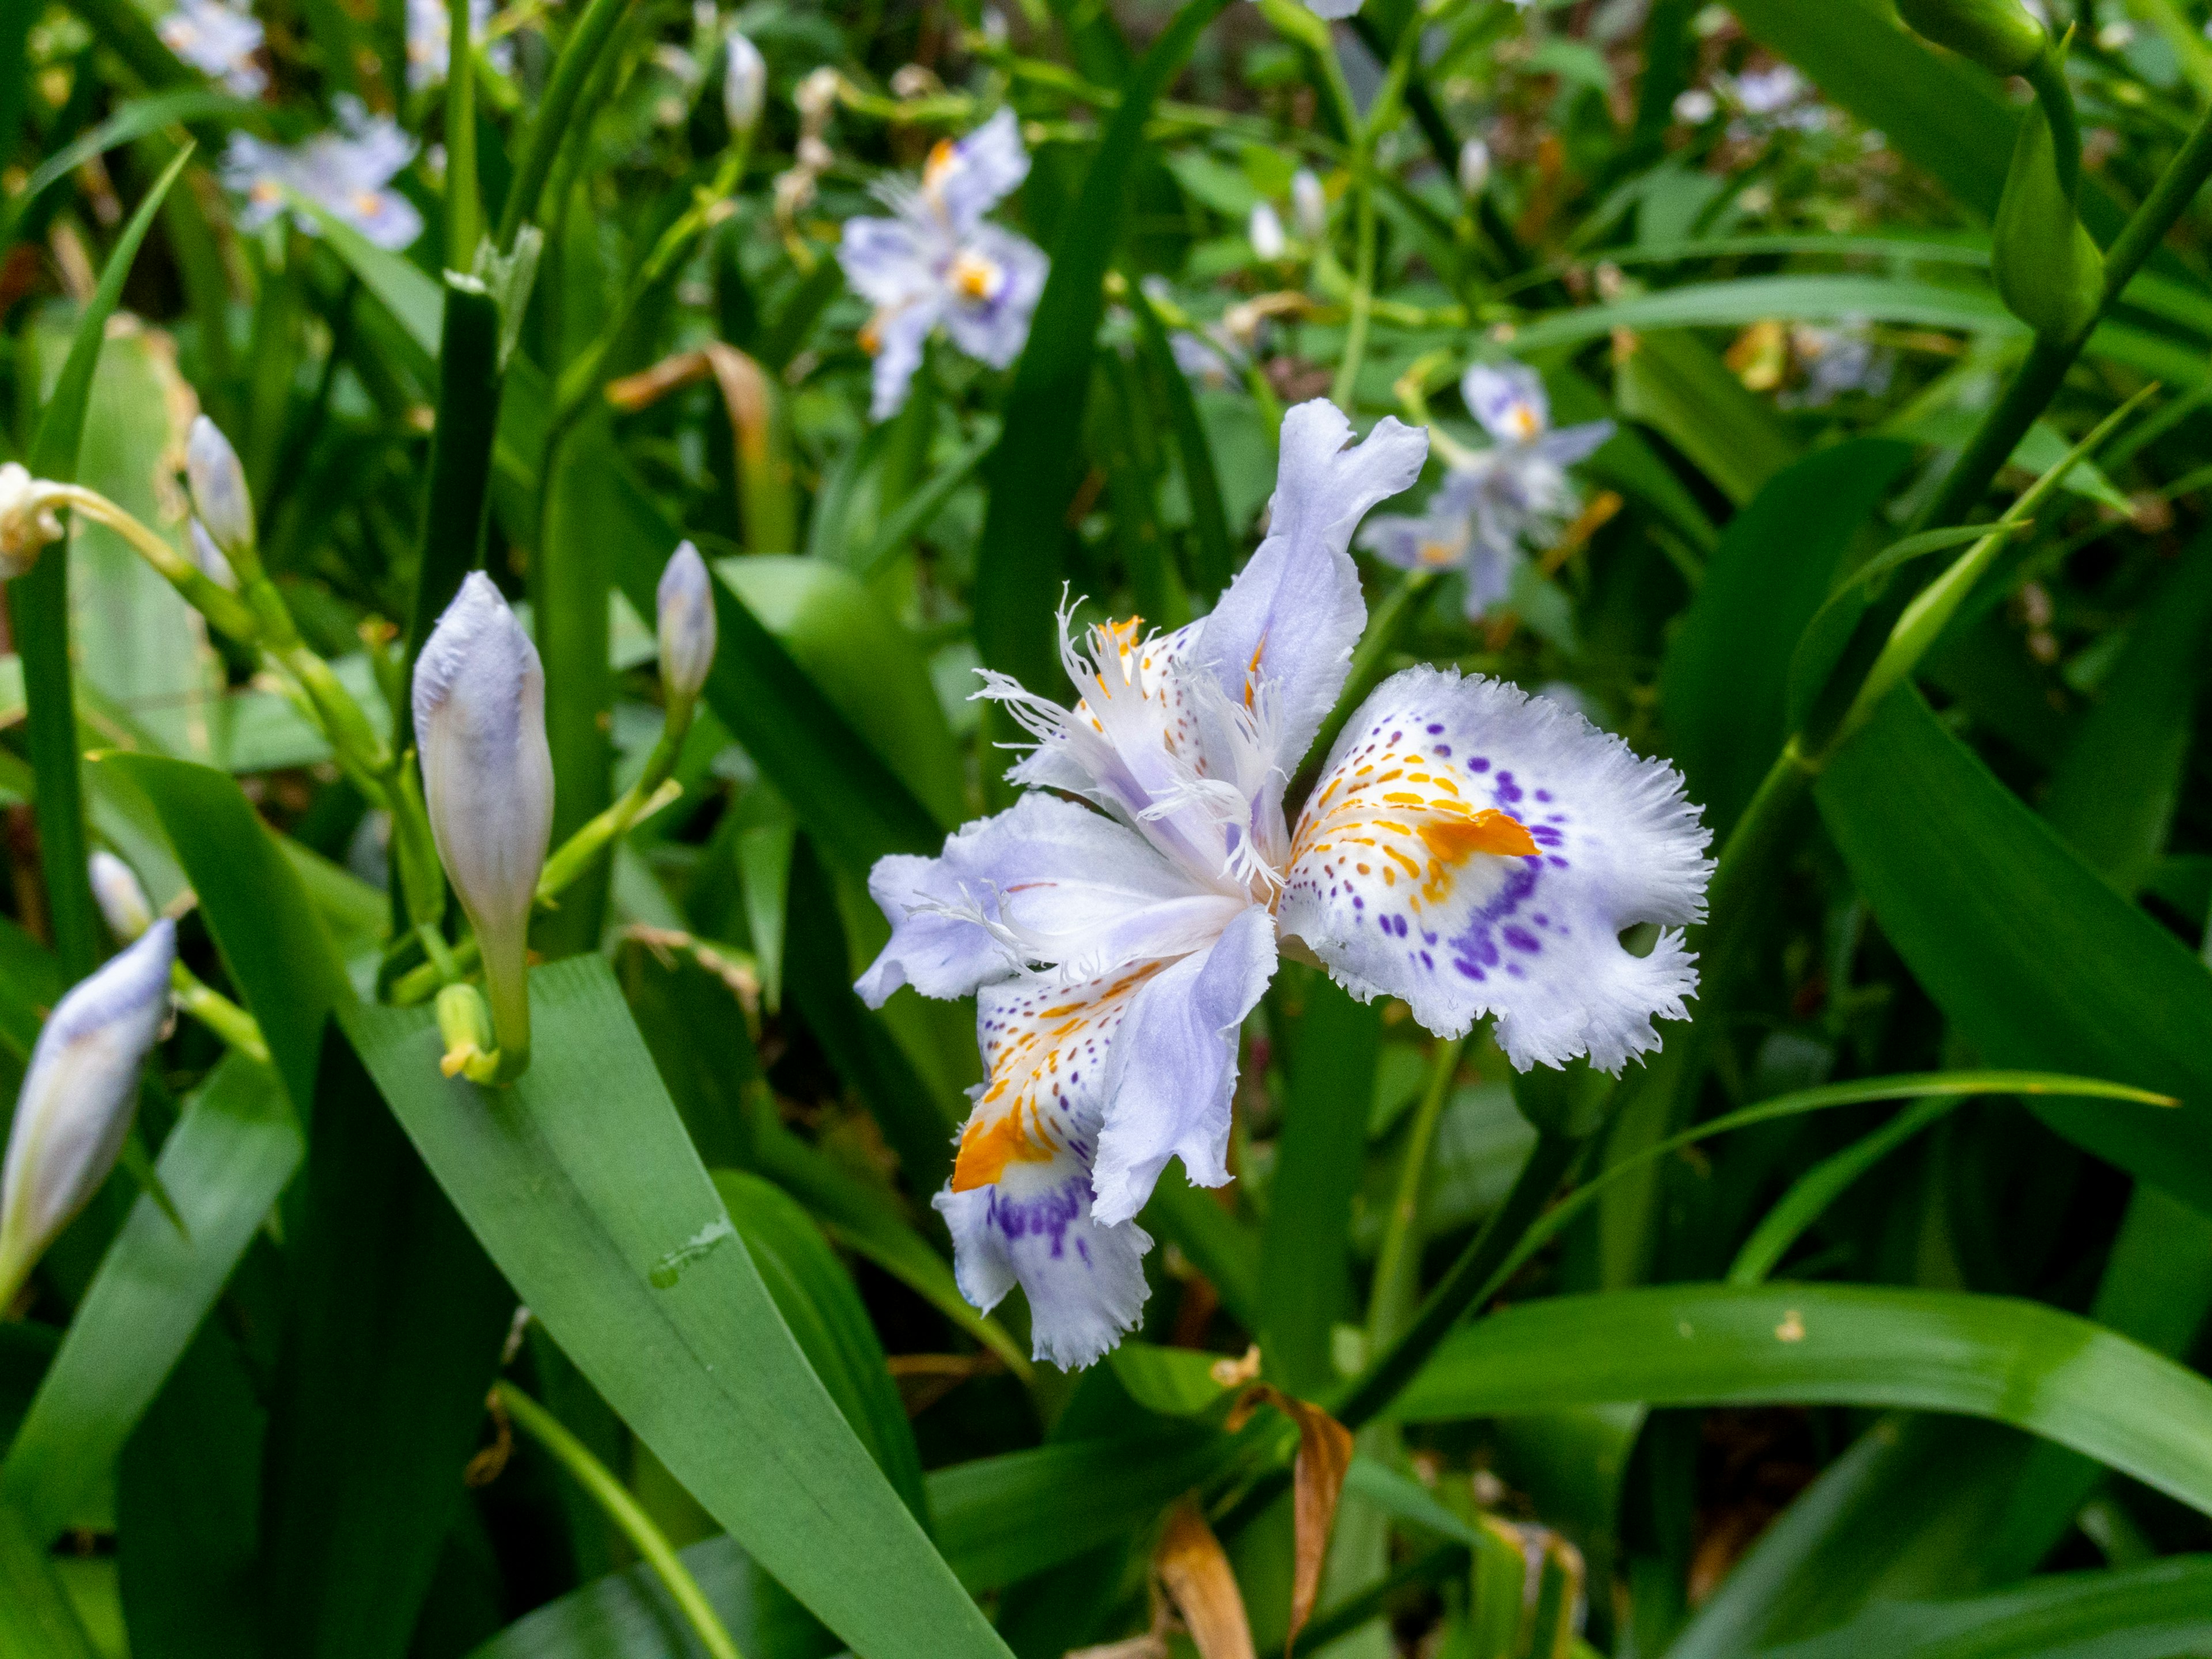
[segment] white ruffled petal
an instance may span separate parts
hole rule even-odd
[[[1173,963],[1138,990],[1109,1052],[1094,1180],[1097,1215],[1107,1223],[1124,1221],[1140,1212],[1170,1158],[1181,1158],[1192,1185],[1215,1187],[1228,1182],[1226,1160],[1242,1023],[1261,996],[1277,966],[1273,919],[1264,906],[1254,905],[1235,919],[1210,948]]]
[[[1009,367],[1022,351],[1048,270],[1048,258],[1025,238],[988,223],[978,225],[953,267],[954,287],[944,310],[946,329],[954,343],[965,354],[999,369]],[[971,270],[977,276],[972,290],[959,284],[962,274]]]
[[[1366,616],[1357,572],[1347,551],[1353,532],[1368,509],[1413,484],[1426,456],[1427,434],[1385,416],[1364,441],[1346,447],[1352,430],[1345,416],[1326,399],[1315,399],[1290,410],[1281,428],[1278,483],[1271,502],[1270,532],[1206,621],[1193,658],[1210,668],[1231,702],[1244,702],[1255,676],[1271,682],[1276,705],[1274,764],[1294,770],[1341,690]]]
[[[1069,1370],[1087,1366],[1101,1358],[1139,1322],[1147,1292],[1141,1261],[1153,1241],[1133,1220],[1104,1226],[1093,1215],[1088,1171],[1073,1157],[1020,1167],[999,1184],[965,1192],[942,1191],[933,1200],[955,1242],[956,1278],[963,1296],[981,1311],[989,1312],[1018,1282],[1029,1300],[1034,1358]]]
[[[1673,769],[1635,752],[1565,708],[1501,683],[1421,666],[1386,681],[1348,725],[1297,829],[1291,869],[1278,916],[1284,934],[1304,938],[1355,996],[1399,995],[1426,1029],[1462,1034],[1479,1016],[1496,1014],[1498,1042],[1520,1069],[1583,1054],[1608,1073],[1659,1045],[1654,1018],[1682,1018],[1697,976],[1679,932],[1663,932],[1649,956],[1633,957],[1620,944],[1620,932],[1638,923],[1687,924],[1703,915],[1710,836]]]
[[[939,214],[956,235],[964,236],[976,226],[981,216],[1019,185],[1030,170],[1030,161],[1021,139],[1017,118],[1012,109],[1003,107],[988,120],[956,143],[939,144],[932,153],[922,175],[921,197],[927,205]]]
[[[871,419],[878,422],[890,419],[902,407],[913,377],[921,366],[926,342],[939,319],[939,307],[933,300],[926,298],[878,313],[863,339],[872,352]]]
[[[870,891],[893,925],[893,936],[855,988],[876,1007],[904,983],[933,998],[958,997],[1039,963],[1063,969],[1063,979],[1095,977],[1136,963],[1173,957],[1206,946],[1243,908],[1243,900],[1197,886],[1133,830],[1071,801],[1033,793],[997,817],[971,823],[948,839],[941,857],[894,855],[880,860],[871,874]]]

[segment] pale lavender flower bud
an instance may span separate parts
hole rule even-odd
[[[672,708],[696,698],[707,678],[717,646],[717,623],[711,573],[693,544],[687,540],[679,544],[665,567],[657,591],[659,662],[665,692]]]
[[[1283,258],[1287,250],[1287,239],[1279,217],[1271,204],[1262,202],[1253,207],[1248,224],[1248,239],[1255,254],[1263,261],[1273,262]]]
[[[521,994],[528,920],[552,828],[553,775],[544,726],[543,668],[537,651],[489,577],[475,571],[439,621],[415,668],[411,710],[428,814],[440,860],[477,934],[497,1014],[519,1007],[502,998]]]
[[[724,109],[732,136],[749,134],[759,120],[764,106],[767,70],[763,58],[753,43],[741,33],[730,35],[725,49]]]
[[[1489,183],[1492,168],[1491,154],[1486,143],[1479,137],[1470,137],[1462,143],[1458,161],[1458,184],[1462,195],[1471,200],[1481,195]]]
[[[200,520],[196,517],[190,521],[189,534],[193,561],[202,573],[226,590],[235,591],[238,585],[235,571]]]
[[[10,1299],[36,1261],[106,1177],[120,1152],[137,1098],[138,1070],[168,1019],[170,975],[174,956],[174,923],[165,918],[153,923],[137,942],[62,997],[39,1034],[21,1091],[0,1178],[0,1303]]]
[[[1317,244],[1326,239],[1328,221],[1328,200],[1321,180],[1310,169],[1300,168],[1291,179],[1292,218],[1300,237],[1308,243]]]
[[[153,907],[131,866],[112,853],[102,849],[93,852],[88,860],[90,882],[94,898],[112,934],[122,944],[135,941],[146,933],[154,921]]]
[[[194,418],[186,446],[186,471],[196,513],[216,545],[227,553],[253,546],[255,537],[253,510],[248,489],[236,453],[218,427],[204,414]]]

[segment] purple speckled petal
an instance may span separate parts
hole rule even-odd
[[[1341,690],[1366,616],[1357,572],[1347,550],[1357,524],[1373,506],[1409,487],[1419,475],[1427,448],[1427,433],[1385,416],[1364,441],[1346,447],[1352,429],[1343,413],[1325,399],[1315,399],[1290,410],[1281,428],[1278,483],[1271,502],[1269,533],[1205,623],[1194,659],[1211,667],[1231,703],[1244,704],[1254,676],[1264,677],[1274,688],[1274,764],[1294,770]]]
[[[1089,1174],[1078,1158],[1067,1154],[1051,1161],[1014,1166],[1001,1182],[965,1192],[940,1191],[933,1201],[953,1237],[957,1281],[964,1297],[987,1313],[1018,1282],[1029,1300],[1034,1358],[1069,1370],[1088,1366],[1103,1355],[1139,1322],[1147,1291],[1141,1261],[1153,1241],[1133,1220],[1105,1226],[1093,1216]]]
[[[1527,443],[1544,434],[1549,424],[1549,401],[1541,380],[1534,370],[1515,362],[1494,364],[1475,363],[1466,371],[1462,380],[1462,393],[1468,408],[1495,441],[1502,444]]]
[[[879,1006],[903,983],[933,997],[963,997],[984,984],[1013,976],[1027,963],[1052,963],[1069,977],[1094,977],[1133,963],[1175,957],[1205,948],[1243,908],[1243,900],[1197,886],[1133,829],[1058,796],[1032,793],[1005,813],[969,824],[948,840],[941,857],[893,855],[879,860],[870,876],[870,890],[893,925],[893,936],[855,988],[872,1006]]]
[[[1277,966],[1273,921],[1265,906],[1253,905],[1229,924],[1212,946],[1165,968],[1137,992],[1110,1050],[1095,1176],[1097,1212],[1108,1223],[1124,1221],[1140,1212],[1170,1158],[1181,1158],[1192,1185],[1224,1185],[1242,1023],[1261,996]]]
[[[1299,823],[1279,919],[1283,933],[1303,938],[1355,996],[1399,995],[1428,1030],[1458,1035],[1482,1014],[1496,1014],[1498,1041],[1518,1068],[1583,1055],[1608,1073],[1659,1045],[1653,1018],[1682,1018],[1697,976],[1679,932],[1668,929],[1647,957],[1630,955],[1618,936],[1636,923],[1687,924],[1703,915],[1710,836],[1672,769],[1643,757],[1561,705],[1497,681],[1418,666],[1386,681],[1348,725]],[[1519,822],[1539,850],[1526,857],[1474,848],[1469,815],[1494,809]]]

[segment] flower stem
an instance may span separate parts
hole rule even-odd
[[[271,1055],[257,1021],[243,1009],[203,982],[181,962],[173,962],[171,968],[172,992],[178,1006],[210,1030],[228,1046],[266,1065]]]
[[[514,1425],[551,1455],[611,1519],[655,1573],[713,1659],[743,1659],[739,1650],[713,1606],[671,1543],[633,1496],[574,1434],[539,1403],[508,1381],[496,1382],[492,1396]]]
[[[1435,1138],[1464,1045],[1464,1037],[1439,1040],[1427,1084],[1414,1112],[1400,1165],[1396,1191],[1376,1261],[1370,1300],[1368,1340],[1376,1348],[1389,1341],[1404,1326],[1418,1297],[1422,1236],[1419,1228],[1421,1202]]]

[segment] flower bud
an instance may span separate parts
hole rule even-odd
[[[0,580],[27,574],[45,544],[60,538],[62,530],[52,507],[40,504],[36,495],[37,480],[18,462],[0,463]]]
[[[93,852],[89,859],[89,877],[94,896],[110,931],[118,942],[127,944],[139,939],[152,925],[155,912],[145,892],[131,867],[118,856],[103,849]]]
[[[1253,207],[1249,221],[1248,239],[1255,254],[1263,261],[1273,262],[1283,258],[1287,250],[1287,239],[1278,214],[1271,204],[1262,202]]]
[[[757,124],[765,106],[767,70],[763,58],[753,43],[741,33],[730,35],[725,49],[724,110],[733,137],[749,134]]]
[[[443,1076],[465,1075],[477,1082],[490,1082],[498,1045],[487,1006],[474,985],[453,982],[442,988],[434,1001],[437,1023],[446,1047],[439,1066]]]
[[[1301,239],[1310,244],[1319,244],[1327,237],[1328,201],[1322,182],[1310,169],[1300,168],[1291,179],[1292,218]]]
[[[527,1005],[524,988],[527,926],[550,834],[553,805],[552,765],[544,728],[543,669],[537,651],[488,576],[474,571],[441,618],[416,665],[411,708],[427,811],[438,855],[477,936],[501,1045],[527,1044]]]
[[[190,521],[189,532],[193,562],[203,574],[228,591],[236,592],[238,584],[236,574],[230,562],[200,520],[196,517]]]
[[[1945,46],[2000,75],[2022,73],[2045,50],[2047,33],[2016,0],[1898,0],[1898,14],[1909,27],[1923,37]]]
[[[665,694],[671,708],[690,704],[697,696],[708,677],[717,646],[717,622],[710,571],[693,544],[687,540],[679,544],[665,567],[657,591],[659,664]]]
[[[2100,307],[2103,277],[2102,255],[2077,218],[2073,203],[2060,183],[2050,124],[2039,102],[2024,114],[1992,234],[1992,275],[2004,305],[2039,335],[2069,340],[2090,325]]]
[[[165,918],[153,923],[134,944],[60,999],[37,1038],[21,1091],[0,1178],[0,1304],[9,1300],[43,1252],[103,1182],[118,1156],[137,1098],[139,1067],[168,1021],[171,968],[174,959],[174,923]]]
[[[212,421],[204,415],[195,417],[186,446],[186,472],[197,515],[216,544],[228,555],[254,546],[255,532],[252,505],[240,464],[228,441]]]
[[[1458,164],[1458,184],[1462,195],[1471,200],[1481,195],[1490,181],[1492,167],[1491,154],[1486,143],[1479,137],[1470,137],[1462,145]]]

